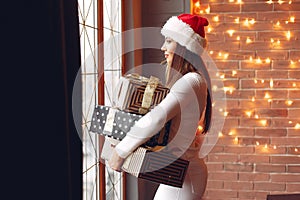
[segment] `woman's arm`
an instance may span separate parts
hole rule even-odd
[[[191,103],[197,103],[198,100],[195,91],[201,91],[201,87],[204,85],[206,88],[206,84],[200,84],[203,82],[199,74],[193,73],[188,73],[176,82],[171,89],[170,92],[161,103],[154,108],[139,120],[131,129],[119,144],[115,148],[113,155],[108,164],[114,169],[119,170],[122,165],[123,160],[138,147],[144,143],[150,138],[163,128],[166,122],[171,119],[183,110],[184,110],[185,106]]]

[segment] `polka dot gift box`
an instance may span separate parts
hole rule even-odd
[[[90,127],[90,131],[95,133],[104,135],[120,141],[125,137],[127,133],[130,129],[142,116],[134,113],[131,113],[107,106],[97,105],[94,110]],[[147,147],[166,146],[168,141],[169,134],[169,130],[171,121],[166,123],[163,129],[151,138],[142,146]]]

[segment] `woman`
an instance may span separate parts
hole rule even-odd
[[[183,159],[190,161],[186,177],[182,189],[161,184],[158,189],[155,195],[155,200],[163,200],[167,199],[178,200],[200,200],[205,191],[207,180],[207,168],[202,158],[199,158],[199,152],[201,147],[203,135],[208,131],[210,125],[211,117],[210,79],[204,64],[200,56],[206,44],[204,28],[209,23],[206,19],[196,15],[187,14],[183,14],[178,16],[174,16],[169,19],[163,27],[161,32],[165,37],[165,41],[161,49],[164,53],[167,65],[166,72],[166,85],[170,88],[170,92],[163,101],[138,121],[123,140],[115,147],[113,154],[108,163],[111,168],[117,171],[120,171],[125,158],[147,140],[161,129],[168,120],[172,119],[168,149],[175,155]]]

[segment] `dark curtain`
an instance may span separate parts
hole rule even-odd
[[[2,117],[1,142],[1,199],[73,200],[82,199],[82,156],[81,141],[75,126],[72,111],[72,92],[75,78],[80,67],[80,53],[77,0],[35,0],[17,1],[4,1],[1,5],[1,60],[1,103],[2,107],[1,112]],[[81,108],[80,94],[76,100],[77,108]]]

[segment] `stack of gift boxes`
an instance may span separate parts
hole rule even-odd
[[[116,91],[115,105],[112,107],[101,105],[97,105],[94,110],[91,122],[90,131],[99,134],[104,135],[106,138],[102,149],[101,158],[107,160],[110,158],[113,146],[118,144],[126,135],[130,129],[139,119],[162,101],[169,92],[169,89],[161,84],[158,78],[152,76],[149,78],[144,77],[137,74],[130,74],[123,77],[121,77]],[[177,187],[182,187],[182,186],[188,165],[188,161],[176,157],[166,151],[160,150],[167,145],[171,121],[170,119],[161,130],[142,145],[134,152],[127,157],[122,167],[123,171],[140,178]]]

